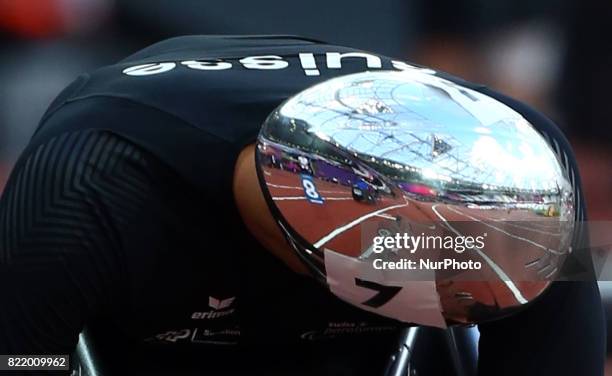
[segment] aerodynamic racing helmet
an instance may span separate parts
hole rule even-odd
[[[513,313],[539,297],[557,276],[572,246],[575,226],[575,205],[571,181],[554,151],[539,132],[517,112],[496,99],[433,74],[431,70],[416,68],[398,72],[385,71],[351,74],[317,84],[288,99],[269,115],[258,135],[256,161],[259,179],[273,215],[292,247],[313,274],[336,296],[359,308],[408,323],[441,327],[487,321]]]

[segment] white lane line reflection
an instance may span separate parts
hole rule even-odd
[[[564,254],[554,249],[551,249],[543,245],[526,238],[510,233],[501,228],[494,226],[468,214],[462,212],[451,207],[447,205],[447,209],[456,213],[457,214],[464,216],[472,220],[477,221],[487,226],[508,236],[528,243],[544,250],[559,255]]]
[[[293,186],[281,185],[270,183],[266,183],[266,185],[274,188],[285,189],[289,189],[298,190],[302,191],[305,188],[298,186]],[[320,193],[339,193],[344,194],[348,193],[346,191],[334,190],[319,190]]]
[[[475,247],[476,252],[483,258],[500,278],[512,293],[517,301],[521,304],[525,304],[529,301],[522,295],[522,293],[500,266],[499,266],[491,259],[487,255],[483,253],[481,249]],[[432,210],[447,226],[452,231],[459,236],[465,236],[457,230],[436,210],[437,204],[432,206]]]
[[[354,220],[353,221],[334,230],[313,244],[317,249],[337,236],[350,229],[362,222],[368,219],[388,211],[408,206],[410,204],[406,203],[402,204],[395,205],[378,210],[367,214]]]
[[[274,202],[275,201],[294,200],[306,200],[306,197],[302,196],[286,196],[284,197],[273,197]],[[353,200],[353,198],[351,197],[325,197],[324,200],[326,201],[331,200],[329,201],[349,200]]]

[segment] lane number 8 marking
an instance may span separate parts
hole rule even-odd
[[[316,186],[313,181],[311,176],[307,175],[301,175],[302,180],[302,184],[304,191],[305,195],[309,202],[319,204],[323,204],[324,200],[320,194],[317,190]]]

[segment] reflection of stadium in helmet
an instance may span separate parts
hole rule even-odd
[[[263,125],[258,141],[257,156],[259,175],[273,213],[302,258],[336,295],[362,308],[401,320],[440,326],[444,323],[464,323],[500,317],[538,297],[556,276],[571,245],[574,222],[573,190],[552,150],[539,133],[519,114],[496,100],[428,73],[415,71],[360,73],[330,80],[306,90],[287,101],[271,114]],[[486,264],[488,270],[475,272],[468,280],[457,281],[435,273],[420,277],[374,276],[366,267],[372,242],[363,234],[368,223],[387,221],[399,229],[437,222],[426,231],[463,235],[452,221],[469,221],[471,230],[494,233],[495,246],[477,249],[468,256]],[[382,287],[391,280],[407,291],[420,284],[422,292],[404,298],[403,305],[412,304],[411,309],[403,309],[401,296],[375,308],[363,302],[364,287],[354,281],[374,278]],[[530,232],[513,222],[538,221],[546,230]],[[422,311],[439,318],[422,319],[417,311]]]

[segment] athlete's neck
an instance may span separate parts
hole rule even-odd
[[[266,249],[279,258],[293,270],[299,273],[308,274],[307,268],[300,260],[286,240],[279,227],[273,217],[267,204],[258,180],[255,163],[255,145],[249,145],[240,153],[235,167],[233,185],[234,197],[241,216],[246,226],[253,235]]]

